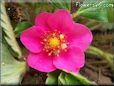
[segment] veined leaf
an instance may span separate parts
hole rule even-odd
[[[62,72],[59,76],[58,78],[60,85],[87,85],[85,86],[90,85],[96,84],[89,81],[89,80],[82,76],[83,75],[77,74],[77,75],[73,73],[68,73]]]
[[[21,58],[22,56],[22,54],[17,42],[15,38],[15,34],[14,34],[12,25],[11,24],[8,16],[6,12],[5,5],[5,4],[3,1],[1,4],[0,2],[1,6],[1,13],[0,11],[1,17],[0,19],[2,30],[5,34],[6,35],[3,35],[4,38],[15,54],[16,57]]]
[[[46,80],[46,84],[49,85],[56,85],[54,84],[59,85],[94,85],[96,84],[92,82],[87,79],[81,75],[79,74],[75,75],[77,74],[71,73],[62,72],[54,71],[56,72],[49,73],[47,79]]]
[[[77,12],[73,14],[73,17],[81,15],[79,16],[82,16],[93,19],[99,20],[105,22],[112,22],[113,15],[112,17],[113,14],[114,16],[114,1],[112,0],[84,0],[83,4],[81,6]]]
[[[5,84],[19,84],[21,81],[23,77],[22,76],[26,69],[26,65],[25,62],[20,62],[14,59],[14,58],[9,51],[5,44],[1,43],[0,44],[2,44],[1,60],[1,84],[5,85],[3,84],[7,85]]]
[[[66,9],[70,11],[71,7],[71,0],[50,0],[52,4],[55,8],[61,8]]]

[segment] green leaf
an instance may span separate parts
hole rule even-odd
[[[35,15],[36,15],[41,12],[45,11],[48,12],[52,12],[54,8],[53,7],[52,5],[48,3],[43,3],[39,2],[37,3],[36,3],[33,5],[35,9]]]
[[[47,85],[51,85],[58,84],[58,77],[60,73],[60,71],[56,70],[56,71],[49,73],[48,74],[48,78],[47,76],[46,83]]]
[[[15,54],[16,57],[21,58],[22,56],[22,54],[19,46],[18,45],[17,40],[16,42],[14,31],[13,33],[13,28],[11,24],[8,16],[6,12],[5,5],[6,4],[2,2],[1,4],[0,2],[1,6],[1,10],[0,12],[1,16],[0,19],[2,30],[5,34],[3,34],[3,37],[6,41],[12,50]]]
[[[110,30],[114,29],[114,23],[106,22],[101,22],[102,25],[100,29],[101,29],[108,30],[106,29]]]
[[[1,84],[16,84],[21,83],[21,81],[23,77],[22,76],[24,73],[26,69],[26,65],[25,62],[20,62],[14,59],[14,58],[9,51],[6,45],[2,43],[2,47],[1,58]]]
[[[16,25],[15,32],[17,36],[15,37],[19,37],[22,31],[23,31],[28,28],[32,26],[33,25],[26,21],[22,21],[24,22],[20,22],[20,23]]]
[[[43,2],[37,1],[39,2],[35,2],[27,3],[26,5],[26,1],[22,3],[20,3],[22,2],[18,3],[22,9],[23,13],[23,17],[32,24],[34,24],[36,15],[37,15],[41,12],[46,12],[44,11],[48,12],[52,12],[54,8],[49,2],[41,3]]]
[[[73,14],[73,17],[81,15],[79,16],[83,16],[89,18],[94,19],[105,22],[112,22],[113,15],[112,17],[113,14],[114,16],[114,3],[113,5],[114,1],[112,0],[84,0],[83,4],[81,6],[77,12]]]
[[[51,0],[52,5],[56,8],[61,8],[66,9],[70,11],[71,7],[71,0]]]
[[[73,73],[69,73],[57,71],[54,72],[50,73],[49,72],[47,79],[46,80],[46,84],[49,85],[56,85],[54,84],[59,85],[95,85],[95,83],[93,83],[84,77],[82,75],[78,74],[77,75]]]
[[[81,75],[79,74],[77,75],[72,73],[68,73],[62,72],[59,77],[58,79],[60,83],[60,85],[91,85],[94,84],[87,79]]]

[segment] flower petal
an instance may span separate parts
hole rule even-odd
[[[91,31],[89,30],[90,29],[85,26],[81,24],[77,23],[75,23],[74,26],[74,28],[72,32],[71,33],[73,34],[67,34],[68,38],[68,42],[71,43],[69,45],[73,46],[72,45],[77,47],[81,47],[79,48],[83,50],[83,51],[87,51],[86,50],[92,41],[93,38],[92,35]]]
[[[40,37],[44,32],[42,27],[36,26],[34,26],[27,29],[28,30],[23,31],[20,37],[20,39],[24,46],[30,51],[36,53],[40,52],[42,47],[40,43],[41,43],[40,40],[41,42]]]
[[[71,15],[68,11],[63,9],[58,9],[60,10],[56,10],[51,16],[50,15],[47,21],[49,26],[52,30],[58,30],[62,32],[63,30],[67,30],[67,28],[72,26],[73,23]],[[63,27],[64,27],[64,28],[63,29]]]
[[[53,64],[53,57],[50,57],[45,54],[47,53],[42,53],[36,54],[30,53],[30,54],[27,59],[28,65],[33,68],[42,72],[51,72],[57,69],[55,67]]]
[[[47,21],[48,17],[52,14],[47,12],[43,12],[39,14],[38,14],[35,19],[35,25],[46,26],[47,28]]]
[[[77,47],[73,47],[66,52],[61,53],[60,56],[54,58],[53,62],[56,67],[56,68],[70,72],[73,72],[78,73],[78,72],[81,66],[82,68],[84,65],[85,59],[84,58],[84,54],[81,50],[81,49]]]

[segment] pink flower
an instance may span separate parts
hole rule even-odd
[[[67,72],[73,72],[78,73],[81,67],[83,67],[85,62],[84,56],[84,52],[88,47],[92,40],[92,34],[88,28],[82,24],[76,23],[72,20],[71,14],[66,10],[62,9],[60,11],[60,9],[52,13],[43,12],[38,15],[37,14],[35,21],[35,25],[22,32],[20,39],[21,41],[24,45],[30,52],[28,57],[27,60],[29,66],[37,70],[44,72],[51,72],[57,69],[63,70]]]

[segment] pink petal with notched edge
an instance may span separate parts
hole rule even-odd
[[[51,72],[57,69],[55,67],[53,64],[53,57],[46,56],[48,55],[45,53],[37,53],[39,54],[30,53],[30,54],[27,59],[28,65],[33,68],[42,72]]]
[[[44,34],[43,27],[35,26],[33,26],[27,29],[28,30],[23,31],[20,37],[20,39],[24,46],[30,51],[34,53],[36,53],[40,52],[42,48],[41,43],[41,39],[39,38],[43,35],[41,34]]]
[[[47,21],[48,22],[48,26],[53,30],[58,29],[56,30],[62,31],[67,30],[68,27],[72,27],[71,26],[73,23],[71,15],[67,10],[62,9],[60,10],[55,11],[51,16],[50,15]],[[65,28],[62,28],[63,27]]]
[[[86,50],[92,41],[92,37],[93,39],[91,31],[90,31],[88,27],[87,29],[87,27],[83,25],[78,23],[74,23],[74,28],[70,30],[73,30],[67,34],[69,45],[72,46],[80,47],[80,49],[82,49],[83,51],[87,51]]]
[[[51,13],[45,12],[41,12],[43,13],[38,14],[35,19],[35,25],[37,25],[44,26],[48,28],[47,21],[49,16],[51,16]]]
[[[69,51],[61,53],[60,56],[54,58],[53,63],[54,64],[56,68],[63,70],[65,70],[69,72],[78,72],[81,66],[82,68],[84,65],[85,60],[84,55],[84,54],[80,48],[76,47],[73,47],[69,49],[67,50]]]

